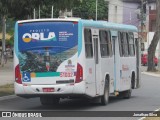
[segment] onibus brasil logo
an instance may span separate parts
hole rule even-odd
[[[41,32],[39,33],[27,33],[23,34],[22,38],[24,42],[28,43],[32,41],[56,41],[56,37],[54,32],[50,32],[43,34],[45,33]],[[46,36],[48,37],[45,37]]]

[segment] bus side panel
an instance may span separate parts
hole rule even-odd
[[[107,58],[101,58],[101,64],[102,78],[104,82],[107,74],[108,75],[109,75],[110,80],[108,81],[110,81],[110,85],[109,88],[110,88],[109,92],[112,93],[114,92],[114,79],[113,75],[114,77],[113,70],[114,72],[114,68],[113,65],[114,67],[114,62],[113,57],[109,57]],[[101,95],[103,95],[104,91],[102,90],[105,90],[101,88]],[[103,85],[102,87],[104,87]]]
[[[18,23],[16,23],[15,26],[14,40],[14,81],[16,76],[15,75],[15,70],[16,66],[20,65],[19,64],[18,55]],[[14,84],[15,94],[24,94],[24,92],[23,85],[18,83],[15,81]]]
[[[132,57],[128,58],[130,57],[121,57],[120,60],[120,84],[121,88],[120,86],[120,91],[124,91],[130,89],[131,83],[131,70],[135,70],[135,63],[136,65],[135,61],[135,57],[131,58]]]
[[[82,82],[78,83],[75,83],[73,90],[73,93],[78,94],[86,94],[86,90],[85,75],[85,63],[84,58],[85,60],[85,56],[84,52],[85,54],[84,49],[84,43],[82,35],[83,35],[82,30],[83,32],[82,28],[82,24],[80,21],[78,24],[78,58],[77,63],[81,65],[83,69],[83,78]]]
[[[82,39],[81,37],[82,43],[82,49],[81,54],[78,60],[82,62],[79,63],[83,63],[83,73],[84,77],[83,78],[85,82],[85,94],[91,97],[95,97],[96,93],[96,89],[94,77],[95,77],[95,72],[94,74],[95,68],[95,62],[94,57],[90,58],[86,58],[85,52],[85,48],[84,33],[84,27],[81,29],[82,33],[82,37],[81,35]],[[92,47],[93,45],[93,40],[92,42]],[[91,29],[90,27],[89,29]]]

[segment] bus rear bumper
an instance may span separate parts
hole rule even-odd
[[[14,84],[15,86],[15,94],[18,96],[28,98],[44,96],[52,96],[59,97],[63,98],[61,97],[67,98],[65,97],[72,96],[70,97],[75,96],[75,97],[78,96],[85,95],[85,87],[84,82],[80,82],[82,83],[70,84],[65,84],[49,85],[32,85],[20,84],[16,83]],[[52,88],[55,90],[52,92],[44,92],[43,88]]]

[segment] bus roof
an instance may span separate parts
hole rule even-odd
[[[17,22],[20,23],[24,23],[37,22],[42,22],[55,21],[77,21],[77,22],[82,18],[49,18],[45,19],[37,19],[23,20]]]
[[[17,22],[20,23],[25,23],[36,22],[40,22],[55,21],[63,21],[61,22],[65,21],[64,22],[68,21],[72,21],[75,22],[73,21],[79,22],[83,25],[81,26],[89,27],[104,28],[113,30],[128,31],[134,32],[138,32],[138,30],[136,26],[130,25],[121,24],[115,23],[104,21],[98,21],[90,20],[86,20],[79,18],[74,18],[70,17],[68,18],[53,18],[43,19],[39,19],[23,20]]]
[[[138,30],[136,26],[130,25],[121,24],[115,23],[104,21],[100,21],[86,20],[79,20],[81,21],[83,26],[88,27],[89,27],[104,28],[114,30],[127,31],[138,32]]]

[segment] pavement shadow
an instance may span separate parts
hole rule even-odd
[[[97,99],[87,100],[89,99],[61,99],[60,103],[55,105],[44,106],[40,104],[40,103],[39,101],[40,106],[38,106],[30,108],[30,109],[35,110],[87,110],[85,111],[90,110],[98,107],[102,107],[102,105],[101,105],[99,100]],[[109,100],[109,105],[112,104],[123,101],[124,99],[125,101],[125,99],[118,97],[110,97]],[[104,105],[103,107],[105,107]]]

